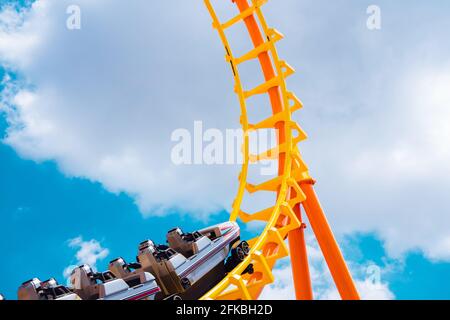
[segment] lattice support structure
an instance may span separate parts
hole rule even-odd
[[[298,299],[313,299],[304,234],[304,225],[301,215],[301,206],[303,206],[338,289],[343,299],[359,299],[354,283],[313,188],[314,182],[298,148],[298,144],[308,137],[297,123],[292,120],[292,114],[303,107],[301,102],[294,93],[287,89],[286,78],[294,74],[294,69],[279,57],[275,44],[284,37],[277,29],[268,27],[261,8],[268,0],[231,0],[203,0],[213,20],[213,26],[217,31],[225,48],[226,60],[230,65],[235,79],[235,91],[239,99],[241,111],[241,124],[245,133],[243,148],[244,163],[239,178],[239,187],[232,209],[230,220],[235,221],[239,218],[242,222],[261,221],[267,223],[264,231],[256,238],[250,241],[251,251],[247,259],[231,272],[215,287],[201,299],[208,300],[246,300],[257,299],[265,286],[274,282],[272,270],[278,260],[290,256],[292,262],[294,282]],[[277,177],[257,185],[252,184],[247,181],[250,163],[257,162],[269,159],[277,160],[279,168]],[[239,57],[234,56],[226,34],[229,28],[240,23],[244,24],[251,38],[253,49]],[[250,154],[250,144],[249,133],[260,129],[274,129],[278,132],[277,147],[261,154]],[[267,94],[272,107],[272,113],[264,120],[255,124],[249,123],[247,111],[247,102],[252,96]],[[273,192],[277,199],[273,207],[252,213],[241,211],[244,195],[263,191]],[[240,66],[251,60],[259,61],[265,81],[254,88],[245,88],[240,75]],[[238,12],[235,17],[225,22],[219,20],[213,5],[213,1],[231,1],[236,5]],[[251,263],[254,267],[254,273],[242,275]],[[285,240],[289,238],[289,249]]]

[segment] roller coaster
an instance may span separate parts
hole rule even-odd
[[[261,9],[269,0],[230,0],[235,11],[234,17],[224,22],[220,22],[214,3],[226,0],[203,0],[213,22],[213,27],[217,32],[224,46],[226,60],[231,68],[235,83],[235,92],[239,99],[241,115],[240,122],[245,133],[242,150],[244,162],[238,178],[239,184],[236,196],[232,205],[229,221],[234,225],[238,221],[242,224],[257,221],[264,224],[264,230],[255,238],[245,243],[245,254],[240,256],[239,263],[234,264],[210,290],[201,296],[199,300],[255,300],[259,298],[264,288],[275,281],[273,270],[280,259],[290,257],[292,268],[296,299],[301,300],[310,300],[314,299],[309,267],[305,234],[306,225],[302,217],[303,208],[342,299],[349,300],[358,300],[359,296],[351,275],[314,190],[315,181],[311,176],[298,147],[301,142],[307,139],[307,135],[293,119],[293,113],[303,108],[302,103],[296,95],[287,88],[286,79],[295,73],[294,69],[286,62],[280,59],[276,45],[284,37],[278,30],[269,27]],[[250,154],[250,132],[271,129],[277,131],[277,146],[260,154]],[[278,162],[278,176],[255,185],[249,182],[249,165],[267,160]],[[243,24],[251,40],[252,49],[241,56],[235,56],[226,31],[238,24]],[[247,108],[249,99],[264,94],[269,101],[272,109],[265,119],[257,123],[250,123]],[[255,193],[274,193],[276,201],[274,205],[257,212],[246,212],[241,209],[245,197]],[[241,79],[241,66],[251,61],[258,62],[265,81],[254,88],[247,88]],[[151,256],[178,254],[168,247],[160,252],[156,249]],[[139,250],[150,250],[154,244],[150,242],[144,242]],[[151,274],[145,273],[138,276],[152,281],[156,280]],[[87,268],[82,266],[79,271],[88,274],[93,273]],[[111,273],[102,273],[101,277],[112,277]],[[205,236],[204,232],[198,232],[198,239]],[[49,287],[53,292],[58,286]],[[124,263],[121,259],[113,263]],[[185,283],[181,280],[180,286],[184,287]]]

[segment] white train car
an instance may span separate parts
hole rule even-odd
[[[88,265],[79,266],[72,271],[70,278],[70,287],[60,285],[53,279],[42,282],[36,278],[26,282],[18,289],[18,300],[137,300],[198,299],[224,278],[224,276],[246,258],[250,250],[246,241],[240,241],[240,228],[236,222],[226,222],[191,233],[184,233],[179,227],[167,232],[167,245],[156,245],[152,240],[146,240],[139,245],[137,258],[137,262],[129,264],[122,258],[118,258],[110,262],[108,271],[97,273]],[[245,272],[253,273],[251,265]]]

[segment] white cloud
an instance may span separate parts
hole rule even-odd
[[[323,1],[303,1],[295,6],[291,1],[279,2],[271,21],[278,26],[281,22],[288,41],[281,43],[281,55],[300,70],[301,75],[290,80],[291,87],[300,89],[305,108],[296,118],[309,134],[309,139],[303,146],[303,153],[318,183],[316,187],[334,231],[340,235],[355,232],[375,232],[383,242],[390,257],[401,258],[410,251],[419,250],[432,260],[450,261],[450,251],[448,247],[450,208],[447,198],[450,185],[449,109],[450,65],[450,45],[445,39],[449,37],[446,19],[436,6],[429,4],[418,4],[406,7],[399,2],[395,3],[384,1],[379,2],[385,16],[382,31],[373,32],[364,27],[365,17],[358,5],[327,4]],[[297,33],[292,20],[301,11],[309,24]],[[412,25],[409,22],[426,13],[430,20]],[[312,22],[307,16],[321,16]],[[312,39],[328,39],[318,43]]]
[[[179,127],[191,128],[195,120],[203,120],[208,127],[232,128],[237,124],[238,112],[237,102],[232,92],[232,78],[222,59],[223,49],[210,25],[210,19],[202,3],[181,1],[177,4],[139,0],[124,5],[122,1],[78,1],[82,11],[82,30],[70,31],[65,28],[65,10],[70,1],[38,0],[29,13],[2,12],[0,30],[0,58],[3,64],[19,71],[26,79],[17,87],[9,86],[1,107],[7,114],[10,127],[5,141],[24,157],[38,161],[55,160],[65,174],[102,183],[106,190],[130,194],[145,214],[165,214],[175,208],[200,218],[223,208],[229,209],[234,195],[238,167],[175,167],[170,162],[171,132]],[[450,187],[448,138],[450,67],[447,28],[448,17],[428,3],[407,6],[382,0],[378,5],[388,7],[382,30],[374,33],[367,30],[365,11],[357,5],[331,4],[327,1],[291,1],[270,3],[267,8],[271,24],[280,28],[288,37],[280,45],[280,55],[299,69],[299,75],[289,80],[289,86],[304,100],[305,108],[297,118],[309,133],[310,140],[302,145],[303,153],[319,183],[317,189],[332,225],[336,233],[376,232],[384,242],[390,256],[399,257],[412,250],[421,249],[430,259],[450,261],[449,236],[450,217],[447,191]],[[427,13],[433,23],[425,23],[421,15]]]
[[[448,176],[448,169],[450,161],[450,145],[446,142],[450,141],[450,129],[448,125],[450,113],[450,62],[449,60],[438,68],[424,68],[410,71],[406,75],[405,82],[398,87],[398,104],[394,110],[386,110],[387,117],[383,121],[385,125],[384,130],[390,130],[392,140],[389,144],[375,147],[367,146],[361,153],[360,157],[356,158],[352,164],[356,169],[356,174],[365,178],[372,178],[374,173],[382,167],[387,179],[422,179],[426,177],[439,176],[441,171]]]
[[[30,11],[23,9],[18,12],[11,6],[6,6],[0,13],[0,59],[4,62],[10,64],[14,67],[23,68],[29,66],[32,61],[32,56],[28,53],[35,52],[42,43],[42,33],[47,31],[49,25],[46,19],[47,3],[41,1],[34,5],[35,10]]]
[[[202,3],[193,4],[181,2],[176,6],[163,2],[150,4],[142,0],[125,5],[120,1],[79,1],[83,21],[81,30],[70,31],[65,28],[66,8],[70,1],[37,0],[30,12],[13,13],[10,8],[2,14],[8,17],[0,32],[0,57],[3,63],[20,72],[25,77],[26,87],[22,82],[10,88],[8,100],[3,97],[2,109],[7,112],[10,125],[5,142],[13,147],[24,157],[38,161],[55,160],[65,174],[102,183],[105,188],[114,193],[124,192],[132,196],[145,214],[157,215],[165,214],[175,208],[199,217],[231,206],[234,190],[229,187],[235,183],[239,168],[234,166],[222,167],[176,166],[171,163],[171,132],[178,128],[191,129],[195,120],[203,120],[205,127],[233,128],[238,126],[238,109],[232,89],[231,76],[223,62],[221,46],[213,30],[204,27],[210,25],[210,19]],[[190,26],[188,31],[170,24],[174,20]],[[217,118],[212,110],[230,110]]]
[[[394,94],[382,98],[379,103],[383,108],[384,115],[370,116],[355,123],[328,124],[335,134],[330,142],[319,141],[319,145],[314,147],[313,153],[322,153],[322,157],[313,165],[323,169],[319,174],[319,190],[333,224],[340,233],[347,233],[357,229],[363,232],[376,232],[384,241],[387,251],[391,257],[400,258],[409,251],[419,249],[429,258],[435,260],[450,261],[450,251],[448,245],[449,230],[446,226],[450,223],[450,219],[447,213],[450,209],[445,191],[450,187],[450,147],[447,142],[450,136],[447,124],[450,119],[450,96],[447,89],[450,85],[450,60],[448,65],[443,65],[439,68],[425,67],[406,72],[396,85]]]
[[[106,258],[109,254],[109,249],[103,248],[100,242],[94,239],[85,242],[81,236],[76,238],[70,239],[68,242],[68,246],[73,249],[77,249],[75,256],[76,260],[76,264],[68,266],[63,272],[64,278],[69,278],[71,273],[74,268],[81,265],[86,264],[90,266],[95,270],[97,262],[102,260]]]

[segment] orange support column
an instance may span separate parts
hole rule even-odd
[[[250,15],[244,19],[244,21],[252,42],[255,48],[263,44],[265,41],[254,15]],[[268,52],[261,52],[258,57],[266,82],[270,80],[276,76],[275,70]],[[276,86],[269,89],[268,93],[272,108],[273,114],[276,114],[283,111],[283,104],[279,86]],[[284,135],[284,130],[285,124],[281,122],[275,125],[278,133],[278,145],[285,143],[286,138]],[[250,8],[248,0],[232,0],[237,6],[241,14],[245,11]],[[284,170],[285,158],[286,158],[285,154],[279,154],[279,174],[281,175]]]
[[[288,236],[290,249],[290,253],[292,268],[296,297],[297,300],[313,300],[313,293],[310,274],[306,245],[304,230],[304,226],[303,223],[301,228],[291,231]],[[294,212],[301,223],[302,221],[300,203],[294,207]]]
[[[334,281],[343,300],[359,300],[360,298],[350,273],[339,248],[317,196],[313,187],[314,182],[311,181],[301,184],[301,188],[308,199],[303,204],[310,223],[325,259],[327,263]]]

